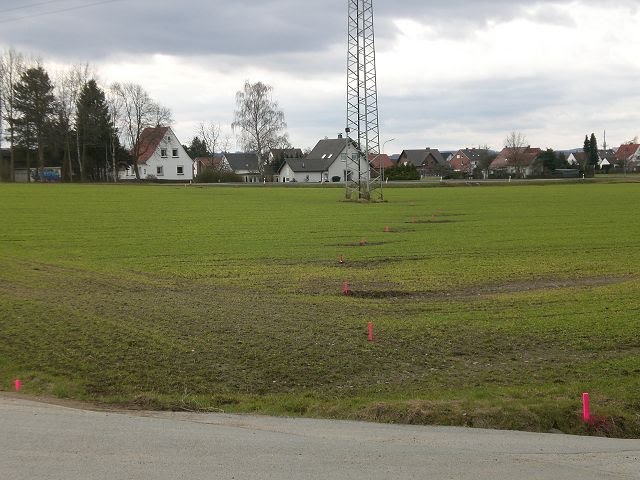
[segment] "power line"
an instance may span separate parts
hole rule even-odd
[[[0,24],[18,21],[33,18],[60,13],[82,9],[105,4],[117,2],[122,0],[104,0],[84,5],[80,5],[73,7],[62,8],[60,9],[26,15],[20,17],[16,17],[2,20],[0,20]],[[41,4],[52,3],[57,0],[51,0],[48,2],[44,2]]]
[[[5,10],[0,10],[0,15],[9,12],[17,10],[25,9],[46,5],[53,3],[58,3],[62,1],[68,1],[66,0],[47,0],[49,1],[44,1],[39,3],[35,3],[19,6],[3,9]]]

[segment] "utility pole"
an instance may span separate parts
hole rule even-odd
[[[375,55],[373,0],[348,0],[348,48],[347,71],[347,126],[345,130],[347,148],[344,156],[345,168],[346,200],[382,201],[382,169],[372,170],[369,165],[370,154],[380,154]]]

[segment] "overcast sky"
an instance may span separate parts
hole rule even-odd
[[[402,149],[431,147],[445,150],[484,145],[500,150],[509,131],[522,132],[533,147],[561,149],[581,147],[585,134],[595,132],[600,144],[606,128],[608,145],[616,146],[640,134],[640,0],[513,1],[497,0],[374,0],[380,129],[381,143],[386,141],[385,153],[399,153]],[[116,81],[139,83],[158,101],[173,110],[175,132],[183,143],[189,143],[200,122],[215,122],[230,130],[237,92],[246,80],[264,82],[274,87],[274,97],[284,111],[292,144],[301,148],[313,147],[320,138],[336,136],[345,127],[347,0],[0,0],[0,49],[12,48],[41,58],[50,74],[68,64],[89,62],[104,86]]]

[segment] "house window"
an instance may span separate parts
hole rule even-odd
[[[160,153],[161,157],[167,157],[167,149],[165,148],[161,148]]]
[[[177,175],[184,175],[184,167],[182,165],[178,165],[177,168]]]
[[[172,156],[174,157],[178,157],[178,149],[176,148],[174,149],[172,149]]]
[[[157,166],[156,170],[157,176],[163,176],[163,166]]]

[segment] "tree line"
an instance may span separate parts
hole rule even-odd
[[[63,181],[116,181],[118,166],[136,164],[131,160],[138,157],[136,150],[142,131],[147,127],[168,124],[171,120],[171,111],[152,99],[140,85],[129,83],[116,83],[104,88],[99,84],[89,65],[74,65],[56,73],[53,79],[40,60],[30,58],[10,48],[0,56],[0,137],[3,147],[8,146],[0,157],[0,178],[5,181],[15,181],[15,172],[18,165],[26,168],[27,172],[36,171],[35,178],[42,175],[44,168],[52,166],[61,166]],[[31,180],[32,176],[29,172],[26,177]]]

